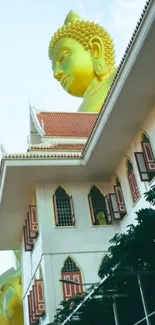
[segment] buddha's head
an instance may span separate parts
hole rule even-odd
[[[114,71],[115,57],[114,47],[113,42],[109,34],[100,26],[92,22],[85,22],[77,15],[71,11],[68,15],[63,26],[55,33],[49,44],[49,57],[52,62],[52,67],[54,76],[61,84],[66,91],[72,95],[82,97],[93,80],[95,79],[100,82]]]

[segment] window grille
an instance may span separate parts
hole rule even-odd
[[[56,226],[74,226],[75,224],[75,219],[73,203],[72,196],[70,198],[63,188],[59,187],[56,191],[54,196],[53,199],[54,206],[55,218]]]

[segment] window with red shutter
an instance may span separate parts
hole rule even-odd
[[[23,227],[24,243],[25,247],[25,251],[32,251],[33,247],[33,240],[30,236],[29,227],[28,220],[25,221],[25,226]]]
[[[150,142],[148,137],[144,134],[143,135],[143,141],[141,142],[142,148],[142,152],[135,152],[135,156],[139,172],[141,180],[142,182],[151,181],[155,176],[155,160]]]
[[[114,193],[110,193],[109,196],[109,198],[112,210],[113,218],[116,220],[121,220],[121,216],[119,211],[118,202],[117,204],[116,194]]]
[[[45,313],[45,302],[44,295],[43,280],[35,280],[35,287],[34,291],[35,295],[34,294],[35,299],[36,313],[36,314],[41,316],[42,315]]]
[[[138,186],[137,182],[133,168],[133,167],[132,163],[128,160],[127,161],[127,168],[128,178],[130,189],[132,196],[134,204],[140,197],[140,195]]]
[[[93,225],[97,224],[94,222],[96,222],[94,214],[93,206],[91,196],[91,195],[89,192],[88,198],[89,206],[91,215],[92,223]]]
[[[39,317],[40,316],[36,315],[36,311],[35,304],[34,293],[32,289],[30,292],[31,301],[32,305],[32,320],[36,321],[38,324],[39,318]]]
[[[145,161],[143,152],[135,152],[135,156],[139,172],[141,180],[141,181],[145,182],[149,180],[149,175]]]
[[[64,265],[62,269],[62,279],[82,283],[82,278],[80,270],[75,263],[70,257],[68,257],[64,264]],[[78,293],[82,293],[83,291],[83,289],[81,285],[72,284],[68,283],[63,283],[63,291],[64,299],[67,300],[73,297]]]
[[[122,220],[126,214],[126,208],[123,194],[120,181],[119,181],[117,177],[116,178],[116,185],[112,186],[114,187],[114,193],[113,193],[111,198],[111,202],[114,218],[114,219],[119,220],[119,219]],[[112,199],[113,197],[113,201]]]
[[[114,191],[116,195],[116,198],[118,206],[119,212],[121,216],[121,219],[125,216],[127,212],[126,209],[124,197],[120,181],[119,180],[117,176],[116,179],[116,185],[114,185]]]
[[[109,206],[108,198],[103,196],[103,195],[99,190],[99,189],[94,186],[93,186],[88,196],[89,205],[91,216],[93,226],[94,225],[103,225],[110,224],[112,220],[110,211]]]
[[[29,234],[30,238],[35,239],[36,239],[37,235],[37,233],[36,232],[32,232],[31,229],[31,218],[30,213],[27,213],[27,217],[29,230]]]
[[[30,226],[30,231],[33,237],[35,236],[35,238],[37,237],[39,229],[38,228],[38,221],[37,214],[36,205],[30,205],[30,213],[28,214]]]
[[[70,198],[69,196],[62,187],[58,187],[53,197],[54,212],[55,216],[55,220],[56,226],[75,226],[75,217],[73,201],[72,196]]]
[[[30,324],[37,324],[39,320],[39,318],[40,317],[36,316],[35,309],[35,305],[33,292],[31,289],[28,296],[28,300],[29,314]]]
[[[106,220],[107,218],[107,224],[112,224],[112,215],[111,211],[110,204],[108,196],[105,196],[105,200],[106,210],[107,215]]]
[[[152,148],[149,138],[149,137],[146,136],[146,134],[143,134],[143,141],[141,142],[143,154],[144,159],[148,173],[149,179],[150,182],[155,176],[155,159]]]

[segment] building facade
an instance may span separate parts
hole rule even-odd
[[[72,182],[70,178],[65,182],[40,182],[36,184],[35,197],[35,204],[37,208],[38,235],[29,251],[25,248],[25,244],[23,240],[22,268],[23,280],[23,293],[25,317],[27,323],[29,318],[28,297],[36,279],[42,279],[44,288],[45,306],[46,313],[42,319],[42,323],[45,324],[52,321],[61,300],[68,299],[84,288],[68,284],[63,284],[58,281],[62,278],[82,282],[95,282],[99,281],[97,274],[102,260],[106,254],[109,246],[109,241],[117,232],[125,232],[128,224],[135,223],[135,212],[140,209],[148,206],[144,198],[144,193],[149,190],[151,186],[155,184],[155,154],[154,137],[155,109],[153,109],[134,138],[115,172],[109,180],[85,182],[80,181]],[[104,218],[99,216],[100,211],[104,212]],[[108,206],[105,203],[107,198]],[[140,154],[140,159],[136,157]]]
[[[90,113],[69,113],[37,112],[30,107],[30,135],[27,154],[7,154],[3,152],[1,167],[0,200],[0,227],[1,231],[0,244],[0,249],[18,249],[22,247],[23,300],[25,324],[47,324],[53,321],[60,302],[85,289],[81,286],[75,286],[71,284],[61,283],[59,279],[79,281],[85,283],[99,281],[98,272],[101,263],[107,252],[109,245],[109,240],[117,233],[125,232],[128,224],[135,223],[135,212],[148,205],[144,199],[144,194],[155,182],[155,76],[154,65],[155,49],[154,45],[155,23],[155,4],[152,0],[144,12],[119,68],[113,84],[100,114]]]

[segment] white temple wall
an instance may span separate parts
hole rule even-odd
[[[41,262],[44,281],[47,316],[43,319],[41,324],[45,324],[52,321],[56,309],[63,298],[62,289],[62,284],[58,281],[61,276],[61,272],[65,259],[70,255],[81,269],[83,282],[94,282],[98,281],[97,273],[102,260],[109,246],[109,241],[116,232],[124,232],[128,224],[134,223],[136,217],[135,212],[142,208],[149,207],[144,198],[144,194],[155,182],[154,178],[150,183],[141,181],[134,154],[134,152],[141,151],[141,130],[137,135],[133,140],[125,155],[122,159],[115,173],[119,177],[121,184],[125,200],[127,210],[127,214],[123,220],[118,225],[104,226],[92,226],[88,200],[88,195],[90,190],[93,185],[99,186],[103,193],[106,194],[113,192],[114,178],[114,174],[108,184],[101,181],[100,183],[85,183],[77,184],[69,182],[65,184],[43,183],[38,183],[36,192],[37,198],[37,208],[40,234],[32,253],[25,252],[23,248],[22,266],[23,276],[23,286],[24,304],[27,304],[27,291],[30,287],[39,265]],[[76,227],[56,227],[53,206],[53,196],[58,185],[62,185],[73,198],[76,222]],[[141,195],[140,199],[135,203],[133,203],[126,172],[126,165],[125,160],[127,156],[132,161],[134,170]],[[146,132],[150,139],[153,151],[155,155],[155,111],[153,111],[141,129]],[[28,318],[25,308],[26,318],[25,324],[28,324]]]
[[[43,253],[70,253],[75,252],[75,253],[84,251],[89,252],[93,251],[94,252],[103,251],[107,249],[109,240],[115,233],[119,231],[119,227],[117,225],[111,226],[93,226],[91,222],[90,209],[89,211],[88,195],[92,186],[94,185],[93,183],[89,184],[74,184],[70,183],[66,184],[38,184],[37,189],[37,207],[40,231],[42,232],[43,244]],[[53,196],[56,190],[59,185],[63,185],[63,186],[73,198],[74,207],[76,222],[76,227],[55,227],[55,220],[53,202]],[[97,183],[100,189],[106,194],[108,193],[108,184]]]

